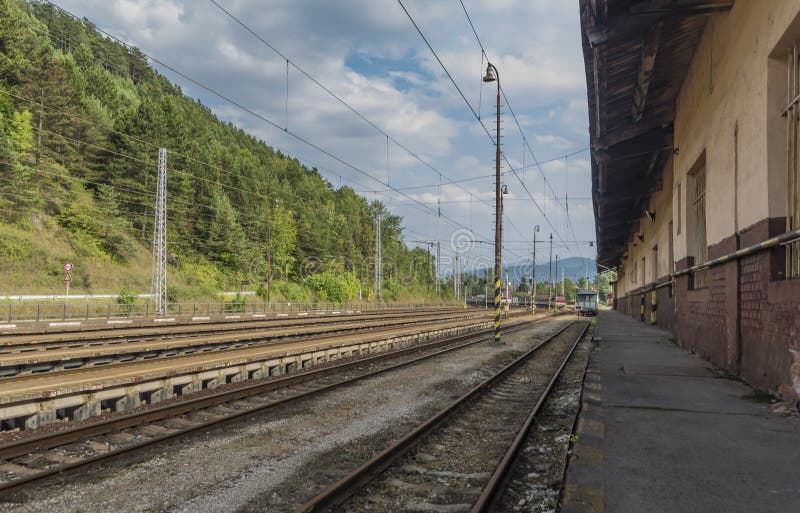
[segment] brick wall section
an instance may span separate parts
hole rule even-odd
[[[673,332],[682,347],[707,359],[716,365],[734,373],[740,373],[745,380],[757,387],[779,393],[790,399],[795,392],[790,369],[794,359],[789,350],[800,351],[800,280],[783,280],[781,275],[784,257],[782,248],[759,253],[709,269],[707,289],[689,290],[690,278],[686,275],[676,278],[672,292],[674,297],[670,297],[670,287],[658,288],[658,326]],[[768,219],[741,231],[740,247],[748,247],[784,232],[784,219]],[[636,290],[626,297],[618,297],[618,310],[635,319],[640,319],[641,291]],[[715,258],[736,250],[736,239],[732,237],[709,248],[709,258]],[[650,293],[645,293],[645,323],[650,323]],[[692,258],[676,261],[676,269],[681,270],[693,266]]]
[[[744,378],[750,382],[768,388],[773,388],[765,383],[764,376],[766,368],[759,362],[763,359],[758,353],[767,349],[759,340],[764,332],[764,305],[767,300],[768,281],[762,278],[766,275],[769,262],[766,254],[757,254],[741,259],[740,275],[739,280],[741,303],[740,309],[742,337],[742,362],[741,371]]]
[[[658,297],[657,312],[657,325],[661,328],[675,333],[676,324],[674,304],[674,299],[671,294],[672,290],[672,286],[665,286],[657,290]]]

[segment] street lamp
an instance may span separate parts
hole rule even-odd
[[[494,267],[495,277],[495,299],[494,304],[495,308],[494,339],[496,343],[500,343],[501,338],[500,331],[500,301],[501,279],[501,253],[502,237],[501,235],[502,225],[500,175],[500,160],[501,156],[500,137],[500,88],[499,73],[494,65],[488,62],[486,74],[483,78],[484,83],[497,82],[496,117],[496,136],[495,140],[496,148],[495,213],[496,224],[495,231],[495,263]]]

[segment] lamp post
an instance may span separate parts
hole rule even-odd
[[[500,343],[501,339],[500,328],[500,308],[501,274],[502,218],[501,209],[500,166],[501,151],[500,142],[500,88],[499,73],[496,67],[488,62],[486,74],[482,80],[487,83],[497,82],[496,117],[496,136],[495,140],[496,146],[495,213],[496,224],[495,231],[495,263],[494,267],[495,287],[495,300],[494,339],[496,343]]]

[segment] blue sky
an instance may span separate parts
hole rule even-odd
[[[391,142],[387,151],[386,138],[293,68],[289,71],[288,128],[407,195],[399,194],[286,135],[281,131],[201,90],[166,70],[160,70],[191,96],[199,98],[222,117],[317,169],[334,185],[348,185],[369,199],[380,199],[404,219],[404,233],[408,240],[441,240],[444,268],[455,253],[454,239],[493,240],[494,146],[395,0],[217,0],[263,38],[355,108],[386,133],[431,165],[427,165]],[[588,147],[588,122],[577,0],[463,0],[490,60],[498,67],[504,89],[537,160],[546,162],[538,167],[504,104],[503,152],[520,177],[513,176],[504,162],[504,180],[511,193],[505,197],[504,261],[509,265],[530,259],[533,226],[540,225],[539,241],[553,232],[557,242],[554,252],[565,256],[594,256],[594,247],[568,242],[594,240],[594,223],[590,199],[590,164],[587,150],[566,159],[559,157]],[[284,125],[286,100],[286,62],[207,0],[64,0],[56,3],[277,123]],[[495,86],[480,81],[486,65],[459,0],[405,0],[405,4],[473,108],[493,131]],[[461,259],[476,267],[490,264],[491,245],[478,243],[461,246]],[[439,171],[454,180],[473,180],[439,186]],[[544,262],[548,253],[540,248],[537,261]],[[565,195],[570,197],[567,222]]]

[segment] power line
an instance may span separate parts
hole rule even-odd
[[[160,60],[152,56],[140,51],[140,54],[195,85],[275,128],[282,131],[298,141],[310,147],[347,167],[417,203],[427,211],[436,212],[434,210],[388,184],[341,157],[287,128],[281,126],[265,116],[258,113],[225,95],[191,77]],[[115,36],[97,27],[93,28],[100,33],[116,41],[130,50],[131,46]],[[49,0],[44,0],[49,4],[77,20],[82,21],[79,17]],[[438,214],[456,226],[467,229],[462,224],[448,216]]]
[[[517,117],[509,101],[504,89],[501,84],[499,87],[506,105],[510,112],[520,134],[522,138],[524,146],[527,148],[534,160],[534,164],[538,169],[543,178],[545,183],[550,189],[557,201],[558,199],[555,191],[541,168],[541,162],[539,162]],[[488,56],[470,16],[462,0],[459,0],[461,6],[474,35],[482,54],[488,61]],[[566,211],[568,222],[572,225],[569,215],[568,206],[565,207],[558,202],[562,209]],[[574,235],[574,227],[573,229],[573,237]]]
[[[441,182],[441,184],[433,184],[404,187],[400,187],[397,189],[405,191],[419,189],[426,189],[434,187],[438,185],[446,185],[462,183],[496,177],[495,173],[493,173],[474,177],[450,181],[445,182]],[[588,146],[557,157],[552,158],[543,161],[539,161],[539,165],[562,160],[566,157],[577,155],[587,151],[591,148]],[[369,193],[382,192],[377,190],[359,190],[358,193]],[[522,166],[518,169],[525,169],[533,167],[537,167],[535,163],[527,166]],[[510,171],[503,171],[500,176],[504,176],[510,173]],[[481,201],[484,203],[493,208],[494,208],[494,205],[489,204],[485,201]]]
[[[226,9],[215,0],[208,0],[221,11],[254,37],[270,49],[277,55],[284,60],[311,81],[387,139],[403,150],[432,171],[447,179],[451,184],[455,184],[465,192],[469,193],[469,191],[459,185],[459,180],[455,180],[435,167],[415,152],[410,149],[367,117],[361,111],[357,109],[322,83],[316,78],[269,42],[230,11]],[[485,200],[479,200],[490,206]],[[369,191],[372,192],[383,192],[381,191]],[[387,186],[389,182],[387,178]]]
[[[422,31],[401,0],[397,1],[422,39],[441,67],[455,88],[483,129],[493,143],[499,145],[500,141],[495,141],[494,137],[485,125],[454,79],[449,71],[433,48],[429,41]],[[539,204],[530,192],[524,182],[519,176],[514,167],[503,152],[501,154],[503,159],[528,195],[531,200],[558,238],[562,239],[560,234]]]

